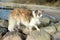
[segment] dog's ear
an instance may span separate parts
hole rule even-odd
[[[32,11],[33,17],[42,17],[44,15],[42,15],[44,11],[42,10],[34,10]]]
[[[42,17],[43,11],[44,10],[35,10],[36,17],[37,16],[38,16]]]
[[[35,13],[38,13],[39,10],[35,10]]]
[[[41,10],[40,18],[41,17],[43,17],[43,14],[44,10]]]
[[[32,13],[33,17],[36,17],[35,12],[35,10],[33,10]]]

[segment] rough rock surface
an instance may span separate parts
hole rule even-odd
[[[6,27],[7,29],[8,25],[8,21],[3,19],[0,19],[0,26],[2,27]]]
[[[34,31],[29,34],[31,35],[27,35],[27,39],[25,40],[50,40],[50,35],[46,32],[42,30],[38,31]]]
[[[44,18],[40,18],[40,21],[43,23],[49,23],[50,21],[51,20],[47,17],[42,17]]]
[[[41,23],[42,24],[38,26],[43,27],[44,27],[49,25],[50,19],[47,17],[42,17],[44,18],[40,18]]]
[[[2,38],[2,40],[22,40],[21,35],[21,34],[14,32],[9,32],[5,34]]]
[[[60,32],[60,22],[58,23],[56,23],[55,26],[58,32],[59,30]]]
[[[52,40],[60,40],[60,32],[56,32],[56,33],[52,35]]]
[[[51,35],[55,33],[56,31],[56,30],[55,26],[49,26],[41,28],[41,29],[45,31]]]
[[[4,34],[8,31],[7,28],[1,27],[0,25],[0,40]]]

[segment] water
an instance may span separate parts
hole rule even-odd
[[[11,11],[12,10],[6,10],[0,9],[0,18],[2,18],[6,20],[8,20],[8,17]],[[43,15],[46,17],[54,18],[52,15],[51,17],[48,15]]]
[[[14,0],[0,0],[0,2],[12,2],[16,0]]]
[[[6,20],[8,20],[8,17],[9,15],[12,10],[0,9],[0,18],[2,18]],[[43,16],[48,17],[53,19],[56,18],[50,15],[46,15],[46,14]],[[58,20],[60,20],[59,18]]]
[[[2,18],[6,20],[8,20],[9,12],[10,14],[11,10],[6,10],[0,9],[0,18]]]

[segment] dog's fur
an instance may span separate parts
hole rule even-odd
[[[16,24],[18,28],[22,27],[19,25],[22,24],[26,26],[27,29],[28,27],[31,32],[32,28],[33,27],[34,27],[38,30],[40,29],[36,26],[41,23],[39,19],[40,19],[41,13],[42,12],[37,10],[35,11],[28,10],[26,9],[22,9],[16,8],[10,13],[9,18],[9,24],[8,29],[10,32],[15,30],[14,29],[16,26]]]

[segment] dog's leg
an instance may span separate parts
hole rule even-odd
[[[37,29],[36,30],[40,31],[40,30],[37,25],[35,25],[33,26]]]
[[[8,29],[10,32],[15,30],[14,29],[14,28],[16,24],[16,21],[14,19],[10,18],[9,20],[9,24]]]

